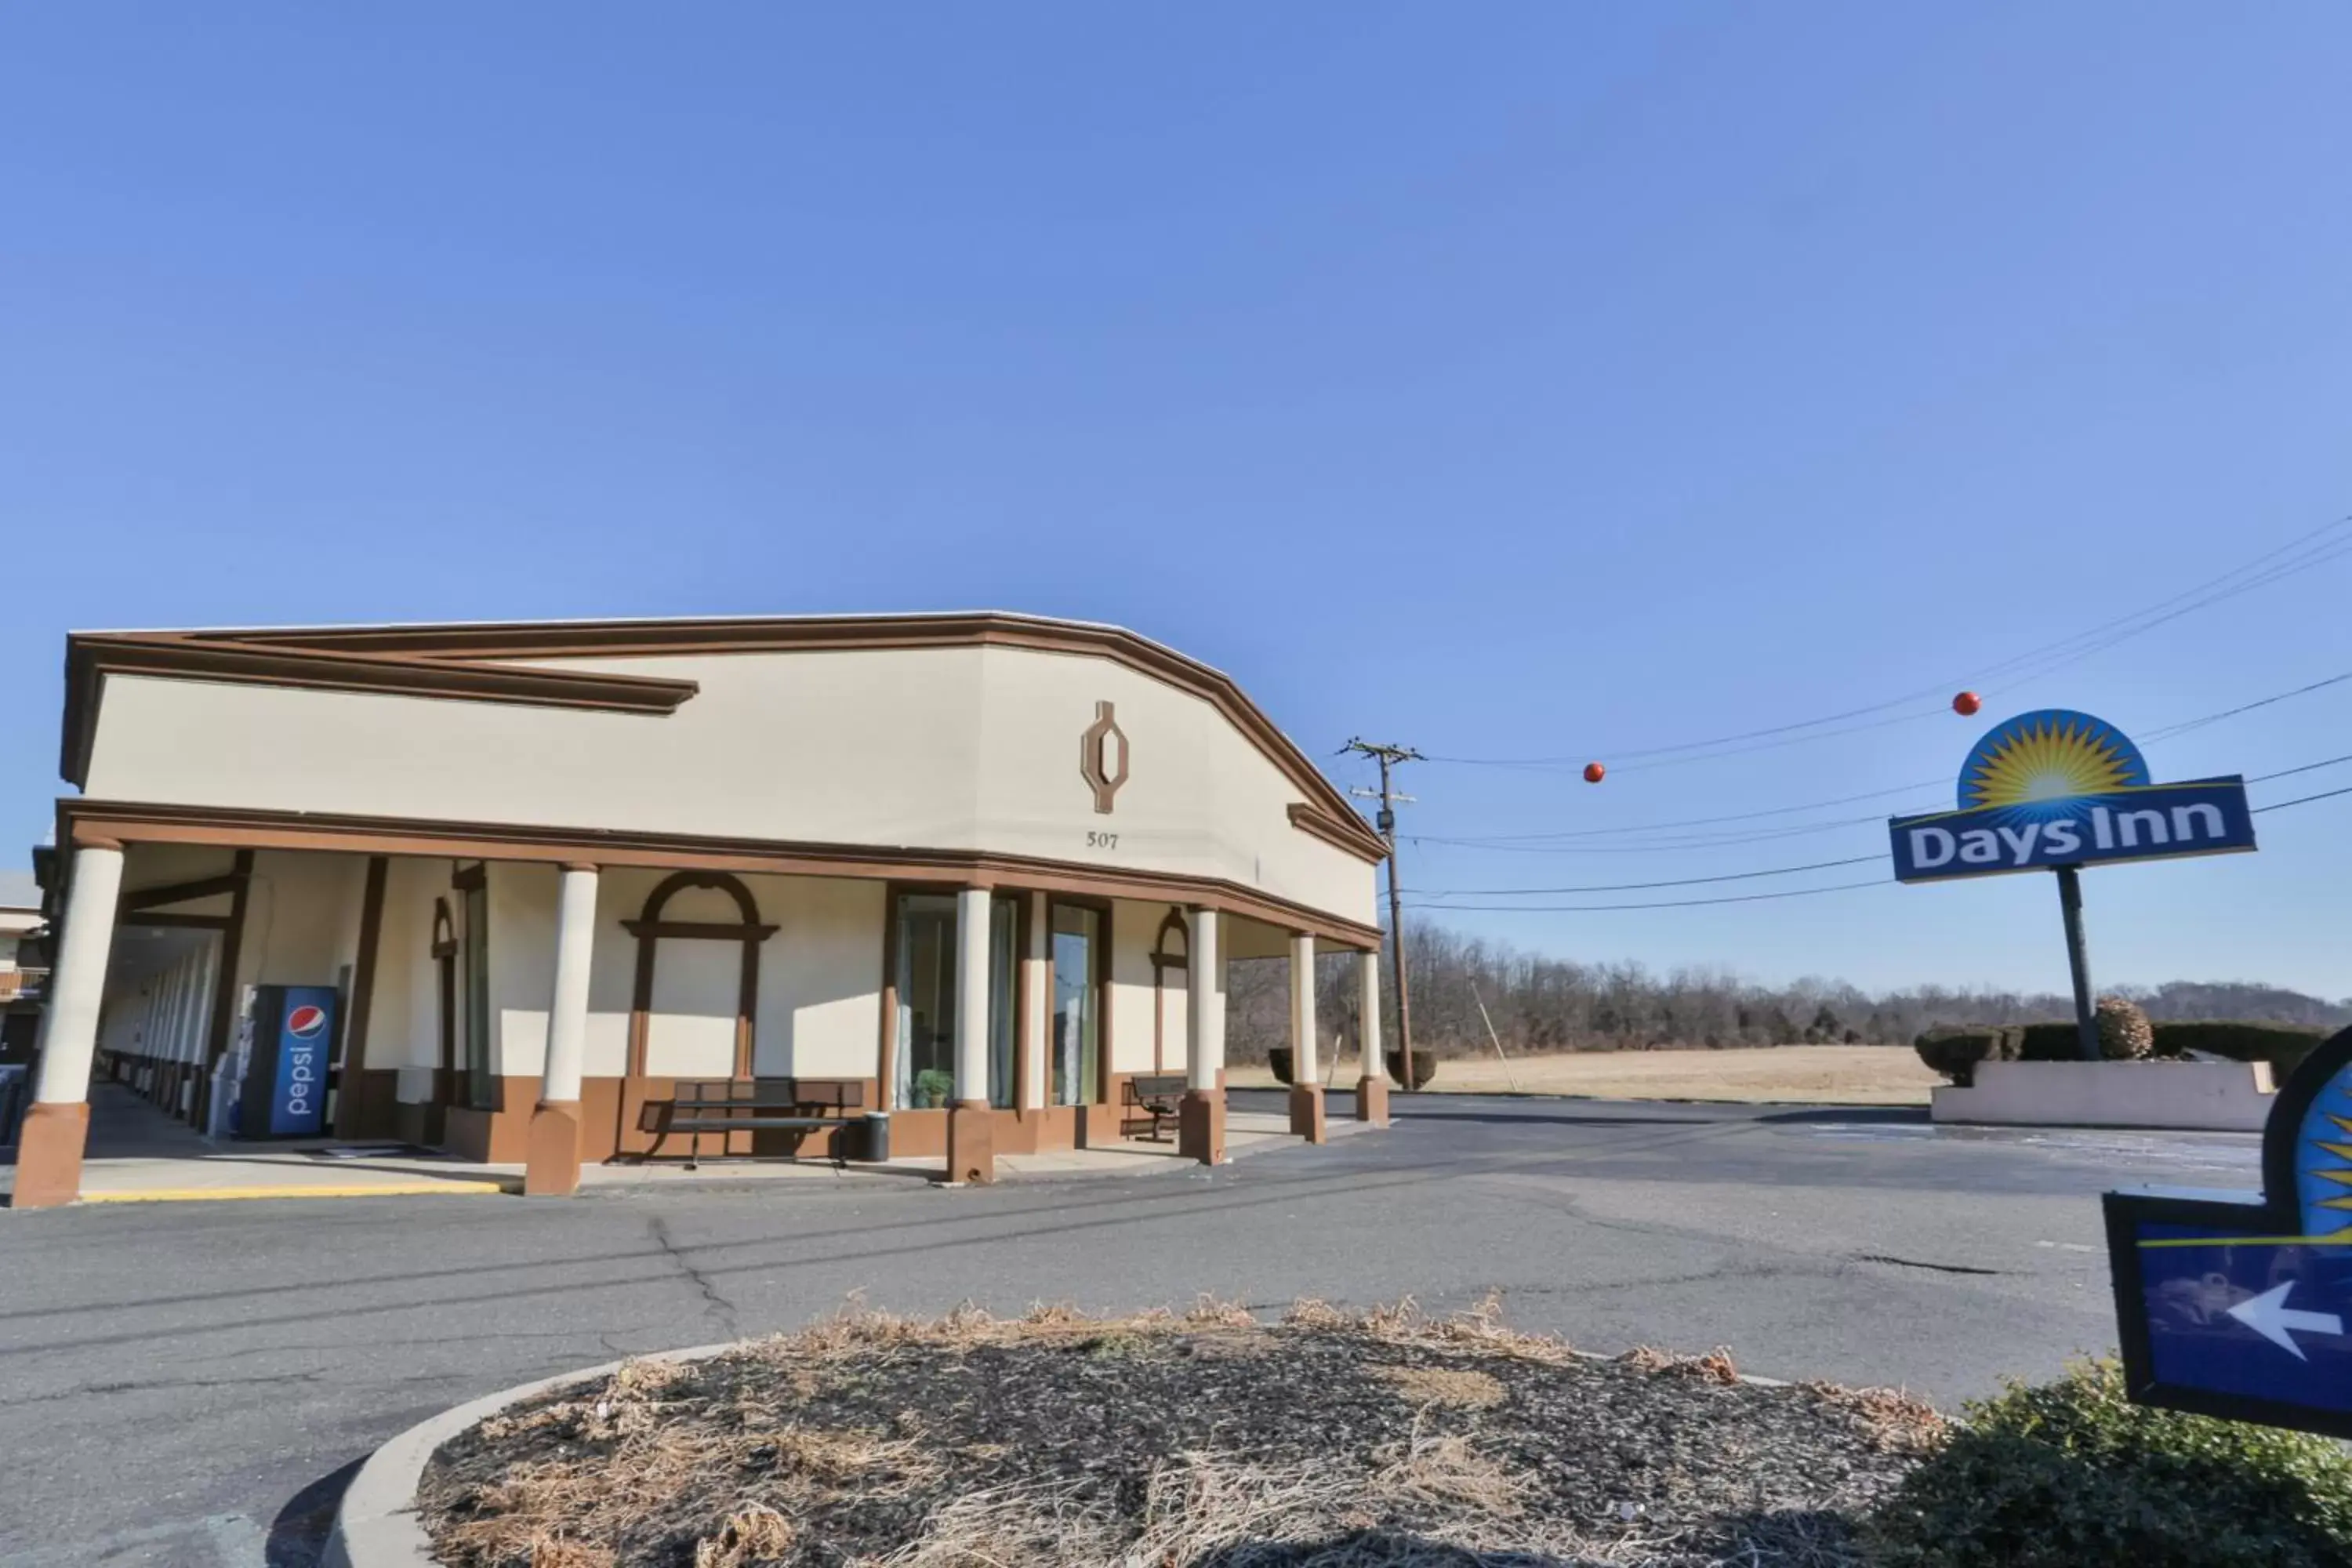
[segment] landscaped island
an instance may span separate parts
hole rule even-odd
[[[2125,1405],[2113,1369],[2086,1365],[2048,1388],[2011,1391],[1957,1426],[1902,1394],[1742,1380],[1725,1354],[1679,1358],[1644,1350],[1608,1361],[1503,1327],[1492,1304],[1439,1321],[1403,1308],[1354,1315],[1303,1301],[1277,1323],[1208,1301],[1191,1312],[1098,1321],[1055,1308],[1007,1321],[968,1310],[931,1324],[860,1313],[695,1361],[641,1361],[506,1407],[446,1444],[427,1468],[418,1500],[440,1561],[456,1568],[2322,1568],[2352,1548],[2352,1465],[2326,1441]]]

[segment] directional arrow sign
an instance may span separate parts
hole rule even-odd
[[[2291,1281],[2227,1309],[2228,1316],[2246,1325],[2301,1360],[2308,1361],[2305,1351],[2294,1339],[2292,1331],[2341,1337],[2344,1332],[2341,1317],[2333,1313],[2291,1310],[2284,1304],[2295,1283]]]
[[[2263,1131],[2263,1194],[2109,1193],[2105,1199],[2126,1385],[2137,1402],[2352,1437],[2352,1030],[2346,1030],[2314,1051],[2278,1096]]]

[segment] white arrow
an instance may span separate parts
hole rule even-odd
[[[2285,1300],[2294,1285],[2292,1280],[2228,1309],[2228,1314],[2303,1361],[2308,1357],[2289,1331],[2295,1331],[2340,1337],[2345,1333],[2342,1319],[2336,1314],[2287,1309]]]

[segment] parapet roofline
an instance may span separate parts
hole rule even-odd
[[[510,661],[667,655],[1001,646],[1106,658],[1212,703],[1305,794],[1322,837],[1369,861],[1385,858],[1386,845],[1297,745],[1223,672],[1122,626],[1001,611],[769,617],[634,618],[88,633],[69,634],[60,771],[78,788],[85,784],[105,677],[114,673],[383,693],[659,715],[673,711],[699,689],[694,681],[520,664]]]

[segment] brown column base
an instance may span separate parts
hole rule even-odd
[[[21,1122],[12,1207],[22,1209],[67,1205],[78,1200],[89,1111],[86,1101],[68,1103],[34,1102]]]
[[[1188,1089],[1179,1106],[1179,1155],[1212,1166],[1226,1161],[1226,1108],[1222,1092]]]
[[[950,1183],[964,1184],[992,1184],[996,1179],[994,1165],[994,1111],[985,1100],[958,1100],[949,1111],[947,1147],[947,1178]]]
[[[1321,1144],[1328,1141],[1325,1096],[1320,1085],[1294,1085],[1289,1091],[1289,1125],[1291,1132],[1311,1143]]]
[[[526,1196],[572,1195],[579,1189],[581,1164],[581,1121],[579,1102],[541,1102],[535,1107],[528,1127],[524,1191]]]
[[[1380,1126],[1387,1126],[1390,1121],[1389,1101],[1390,1085],[1385,1078],[1368,1075],[1358,1081],[1355,1119]]]

